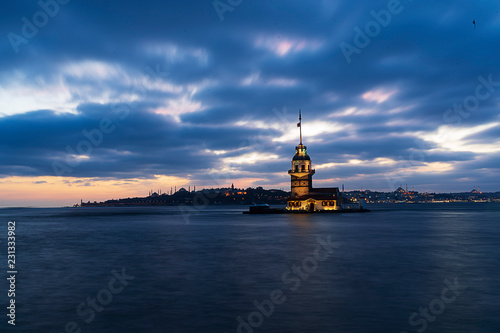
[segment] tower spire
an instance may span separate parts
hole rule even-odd
[[[302,145],[302,134],[301,119],[301,109],[299,109],[299,123],[296,125],[299,127],[300,131],[300,145]]]

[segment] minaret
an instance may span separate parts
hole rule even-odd
[[[291,197],[294,198],[305,195],[309,194],[312,190],[312,176],[315,172],[315,170],[311,168],[311,160],[306,151],[307,147],[302,144],[301,110],[299,110],[299,123],[296,124],[300,129],[300,140],[299,145],[295,147],[296,152],[292,160],[292,169],[287,172],[291,177]]]

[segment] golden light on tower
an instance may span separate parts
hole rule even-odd
[[[300,139],[299,145],[294,148],[296,148],[296,152],[292,160],[292,168],[287,172],[291,177],[291,186],[292,198],[309,194],[312,188],[312,176],[315,172],[315,170],[311,168],[311,162],[310,158],[307,153],[307,147],[303,145],[302,141],[302,137],[301,110],[299,110],[299,123],[296,125],[299,127]]]
[[[315,212],[316,211],[339,210],[342,204],[341,195],[337,187],[331,188],[313,188],[312,183],[312,176],[316,173],[312,167],[311,160],[307,152],[307,147],[303,145],[302,136],[302,122],[301,111],[299,108],[299,121],[296,126],[299,127],[299,145],[295,147],[296,151],[291,162],[291,168],[288,173],[291,177],[291,196],[287,202],[287,210],[298,210]]]

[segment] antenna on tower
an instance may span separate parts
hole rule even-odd
[[[302,145],[302,134],[301,119],[302,119],[301,116],[301,109],[299,109],[299,123],[296,125],[299,127],[300,131],[300,145]]]

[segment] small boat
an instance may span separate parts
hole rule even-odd
[[[276,214],[283,213],[286,211],[282,208],[272,208],[267,204],[257,204],[253,203],[252,206],[250,206],[248,211],[242,212],[245,214]]]

